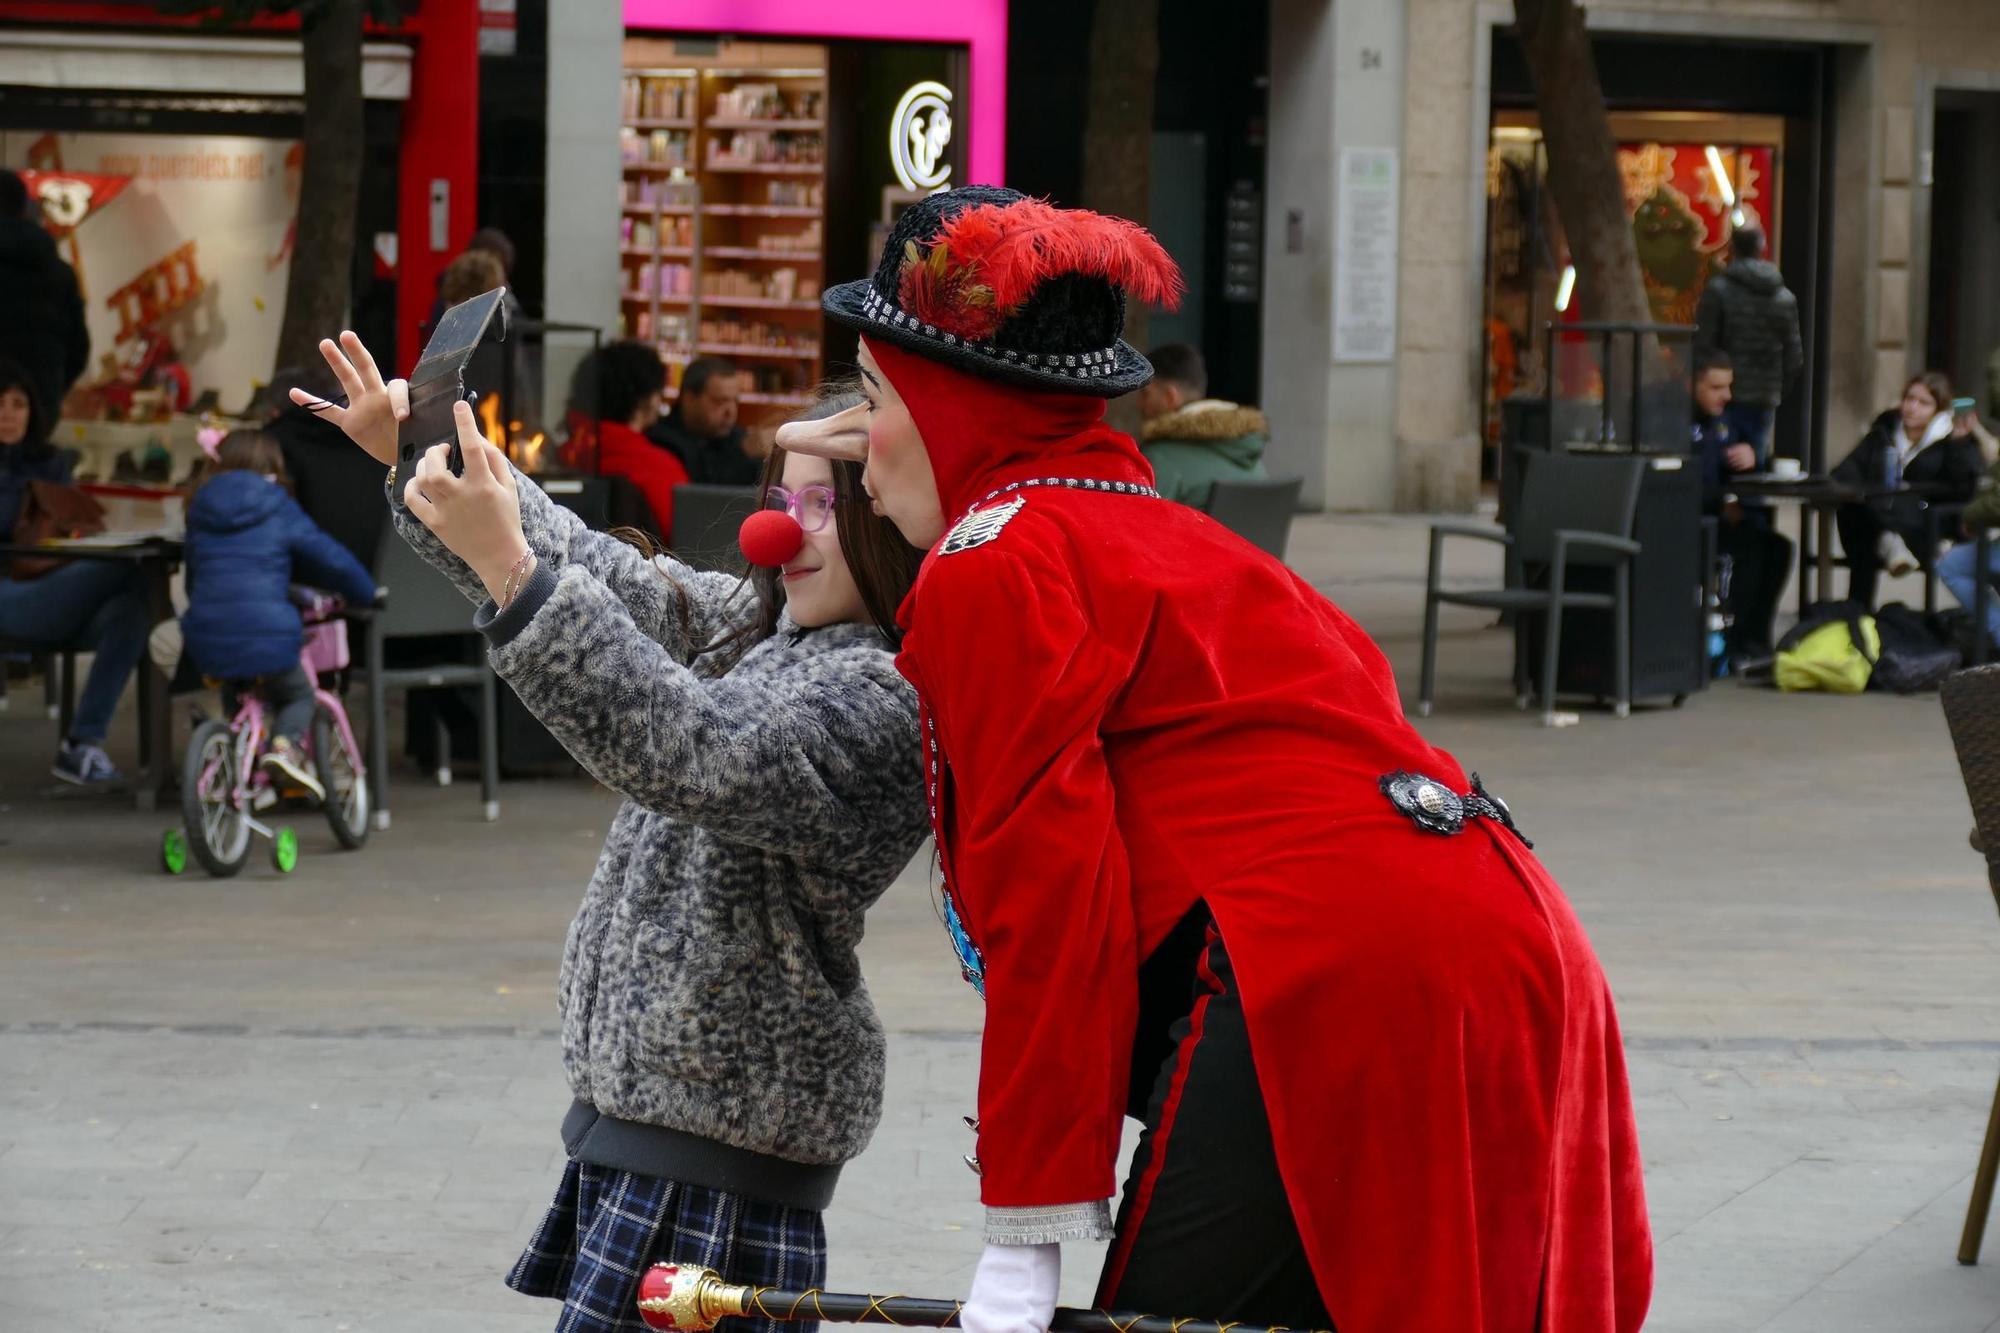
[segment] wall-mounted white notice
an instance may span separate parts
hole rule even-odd
[[[1377,363],[1393,361],[1396,340],[1398,221],[1398,155],[1395,149],[1348,147],[1340,153],[1334,260],[1334,305],[1333,358],[1336,362]]]

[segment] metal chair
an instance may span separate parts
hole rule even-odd
[[[60,722],[65,734],[75,707],[75,651],[67,649],[51,650],[44,644],[0,638],[0,712],[11,706],[6,667],[9,659],[26,658],[40,667],[43,677],[45,711],[49,718]]]
[[[1515,677],[1517,704],[1525,710],[1529,700],[1526,626],[1520,623],[1536,612],[1546,615],[1539,686],[1543,724],[1552,726],[1564,611],[1571,609],[1611,610],[1617,717],[1629,716],[1631,691],[1630,564],[1642,547],[1632,536],[1645,458],[1537,453],[1526,473],[1513,532],[1475,523],[1448,521],[1432,524],[1426,592],[1419,716],[1430,715],[1434,695],[1439,606],[1447,603],[1516,614]],[[1447,590],[1441,586],[1442,556],[1447,536],[1490,541],[1509,549],[1504,587]],[[1613,591],[1574,590],[1569,576],[1580,569],[1611,570]]]
[[[1985,855],[1989,888],[2000,907],[2000,665],[1977,667],[1951,675],[1941,687],[1940,697],[1975,822],[1975,844]],[[1976,1265],[2000,1167],[2000,1088],[1996,1088],[1957,1256],[1960,1264]]]
[[[1212,484],[1203,511],[1240,536],[1282,561],[1287,549],[1289,532],[1302,486],[1302,478],[1219,480]]]
[[[389,828],[387,692],[398,689],[477,686],[480,692],[479,735],[483,815],[489,821],[498,819],[497,681],[477,632],[471,628],[471,607],[450,580],[423,560],[390,525],[384,530],[374,576],[387,593],[384,604],[365,620],[365,677],[369,687],[368,767],[374,793],[377,829]],[[467,652],[429,664],[386,667],[384,650],[391,639],[446,637],[460,638]],[[447,725],[437,722],[438,781],[441,786],[450,782],[450,745]]]
[[[699,570],[736,570],[743,566],[736,539],[742,522],[759,507],[758,487],[691,483],[675,486],[672,531],[667,544],[675,557],[683,563]]]

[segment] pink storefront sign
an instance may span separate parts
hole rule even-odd
[[[968,47],[970,74],[970,142],[967,148],[970,183],[1001,184],[1004,179],[1007,24],[1007,0],[824,0],[624,0],[624,19],[627,29],[711,33],[745,37],[784,37],[958,44]]]

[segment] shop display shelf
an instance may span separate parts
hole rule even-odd
[[[720,163],[710,160],[700,169],[708,172],[743,174],[805,175],[824,175],[824,163]]]
[[[711,119],[703,123],[705,128],[719,130],[753,130],[758,129],[780,131],[824,131],[827,125],[823,120],[770,118],[772,119]]]
[[[704,213],[717,216],[764,218],[820,218],[824,211],[821,206],[802,205],[714,204],[705,206]]]
[[[747,78],[759,80],[822,80],[827,76],[824,69],[746,67],[742,68],[711,67],[698,71],[703,75],[715,78]]]
[[[713,295],[704,293],[701,299],[703,306],[808,311],[818,312],[821,308],[819,298],[790,300],[774,298]],[[687,298],[679,298],[684,302]]]
[[[765,359],[817,361],[821,354],[817,347],[810,350],[757,345],[743,345],[706,342],[699,344],[698,350],[703,354],[710,354],[748,359]]]
[[[698,169],[693,162],[681,163],[624,162],[623,171],[647,174],[692,174]]]
[[[650,204],[634,202],[627,202],[622,206],[625,213],[639,215],[650,215],[656,212],[670,216],[688,216],[694,213],[693,205],[663,205],[656,207]]]
[[[690,118],[676,118],[674,119],[635,119],[622,122],[624,127],[639,130],[664,129],[696,129],[696,122]]]
[[[822,261],[823,253],[818,250],[780,251],[738,246],[707,246],[704,253],[710,257],[734,259],[789,261],[805,264],[815,264]]]
[[[691,258],[693,254],[692,247],[669,247],[657,249],[648,246],[621,246],[621,253],[628,257],[661,258]]]
[[[686,306],[691,304],[691,297],[686,295],[662,295],[657,297],[627,289],[620,294],[623,302],[631,304],[650,305],[656,300],[662,305]],[[818,308],[815,302],[814,309]]]

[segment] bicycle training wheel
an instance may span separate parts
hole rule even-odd
[[[290,826],[284,826],[277,829],[272,839],[271,857],[274,868],[282,874],[289,874],[297,867],[299,856],[299,849],[296,831]]]

